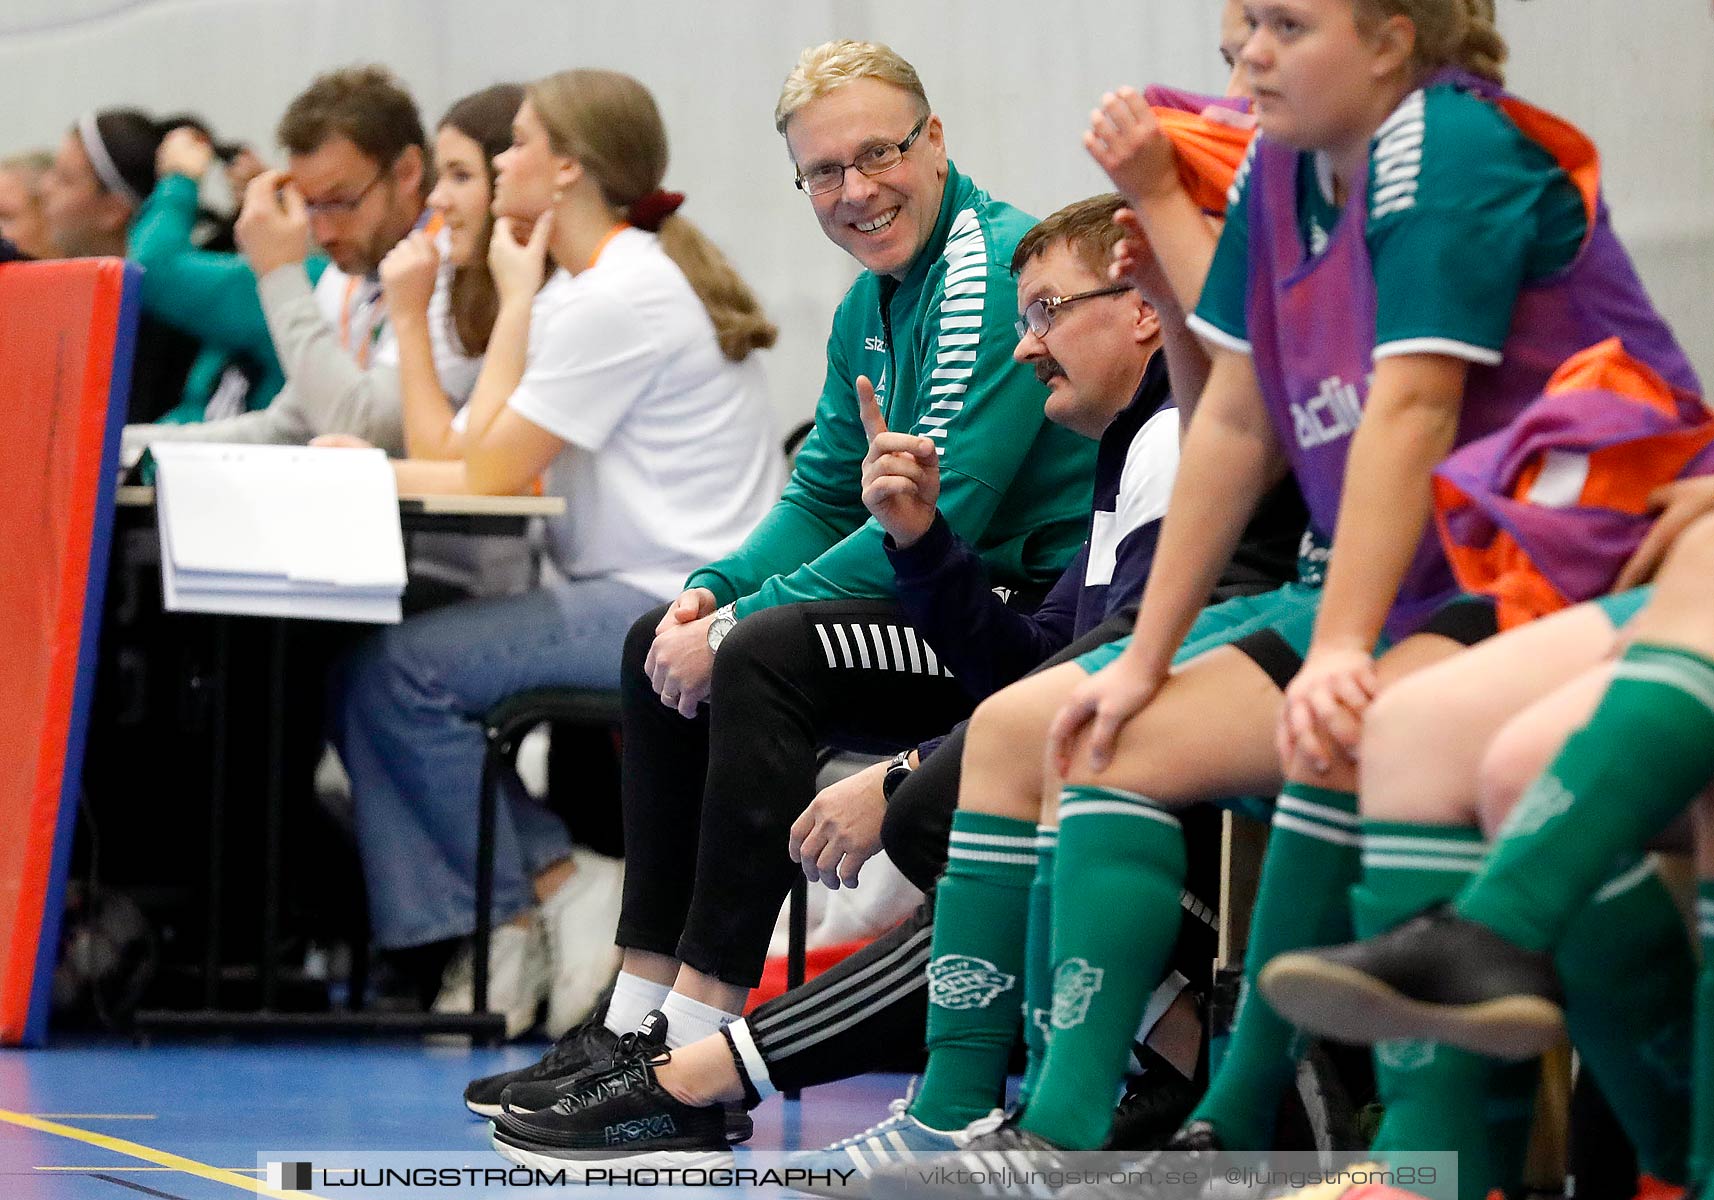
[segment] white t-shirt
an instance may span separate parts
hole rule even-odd
[[[524,376],[508,403],[514,411],[568,444],[546,473],[546,489],[567,500],[567,513],[548,522],[549,554],[565,577],[612,576],[663,599],[675,597],[692,571],[733,551],[773,503],[782,485],[783,461],[772,427],[759,355],[734,364],[722,355],[707,311],[653,234],[626,228],[609,241],[594,265],[574,276],[561,270],[543,288],[534,307]]]

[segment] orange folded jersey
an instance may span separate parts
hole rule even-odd
[[[1230,99],[1204,96],[1153,85],[1145,90],[1145,97],[1162,129],[1175,148],[1180,180],[1193,201],[1204,211],[1216,215],[1224,215],[1228,193],[1256,131],[1242,128],[1201,115],[1210,107],[1243,110]]]
[[[1461,447],[1437,469],[1433,483],[1436,517],[1444,548],[1461,588],[1496,597],[1501,628],[1510,628],[1573,604],[1605,595],[1653,522],[1647,499],[1656,489],[1679,478],[1714,472],[1714,421],[1700,399],[1671,386],[1612,337],[1569,358],[1551,378],[1540,396],[1505,429]]]

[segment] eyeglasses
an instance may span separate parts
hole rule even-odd
[[[381,167],[376,176],[354,196],[344,199],[305,203],[306,214],[311,217],[344,217],[355,211],[362,203],[367,196],[387,175],[391,169],[390,165]]]
[[[895,168],[920,135],[929,117],[926,113],[913,127],[901,142],[875,145],[861,152],[853,162],[845,164],[830,163],[817,166],[805,173],[801,172],[795,177],[795,186],[810,196],[822,195],[842,188],[846,170],[854,167],[863,175],[871,177],[883,174]]]
[[[1015,323],[1015,329],[1020,340],[1029,332],[1040,338],[1045,337],[1051,328],[1055,315],[1059,309],[1071,304],[1088,299],[1119,294],[1132,290],[1130,285],[1116,285],[1066,296],[1043,297],[1028,304]]]

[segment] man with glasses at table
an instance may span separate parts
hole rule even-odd
[[[131,426],[125,431],[128,448],[162,440],[301,443],[323,434],[349,434],[397,453],[403,449],[396,348],[387,320],[377,268],[388,251],[427,219],[425,200],[429,184],[425,135],[415,102],[386,68],[363,65],[323,74],[289,104],[278,126],[278,137],[288,156],[288,172],[264,171],[248,186],[236,231],[240,246],[256,275],[258,292],[288,384],[267,409],[198,424]],[[455,403],[461,403],[475,384],[481,358],[466,356],[450,336],[450,321],[430,321],[435,363],[441,385]],[[332,263],[312,288],[304,263],[312,235]],[[444,311],[452,271],[444,264],[430,311]]]
[[[791,825],[814,795],[816,748],[825,740],[891,752],[946,730],[968,714],[975,701],[899,608],[881,524],[865,509],[865,397],[905,452],[938,462],[940,512],[1017,605],[1039,601],[1081,544],[1088,519],[1096,446],[1044,417],[1045,387],[1029,364],[1015,362],[1017,306],[1010,260],[1034,219],[984,193],[949,162],[943,129],[912,66],[885,46],[844,40],[806,50],[786,80],[775,115],[800,189],[825,235],[865,267],[835,313],[815,422],[784,495],[737,552],[692,574],[677,602],[645,616],[630,630],[622,673],[626,879],[617,941],[626,954],[605,1024],[576,1029],[537,1067],[472,1085],[469,1102],[491,1113],[506,1082],[552,1078],[600,1060],[653,1009],[665,1011],[672,1046],[694,1040],[733,1019],[759,979],[774,922],[798,868],[786,854]]]

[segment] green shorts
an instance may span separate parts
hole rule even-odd
[[[1309,650],[1322,593],[1321,589],[1293,582],[1271,592],[1229,600],[1202,610],[1173,661],[1176,666],[1211,650],[1236,643],[1284,691]],[[1495,632],[1493,603],[1485,597],[1460,596],[1436,611],[1422,629],[1472,645]],[[1129,643],[1129,636],[1096,648],[1074,661],[1091,675],[1112,663]],[[1219,801],[1220,806],[1265,823],[1271,818],[1272,798],[1247,797]],[[1385,651],[1392,642],[1383,635],[1374,652]]]
[[[1208,651],[1229,644],[1261,629],[1272,629],[1301,655],[1307,653],[1322,590],[1293,582],[1269,592],[1233,598],[1204,609],[1197,618],[1173,661],[1177,665]],[[1073,661],[1091,675],[1110,665],[1131,642],[1130,635],[1099,646]]]
[[[1616,629],[1622,627],[1644,607],[1652,597],[1653,585],[1649,585],[1599,598],[1593,602],[1609,619]]]

